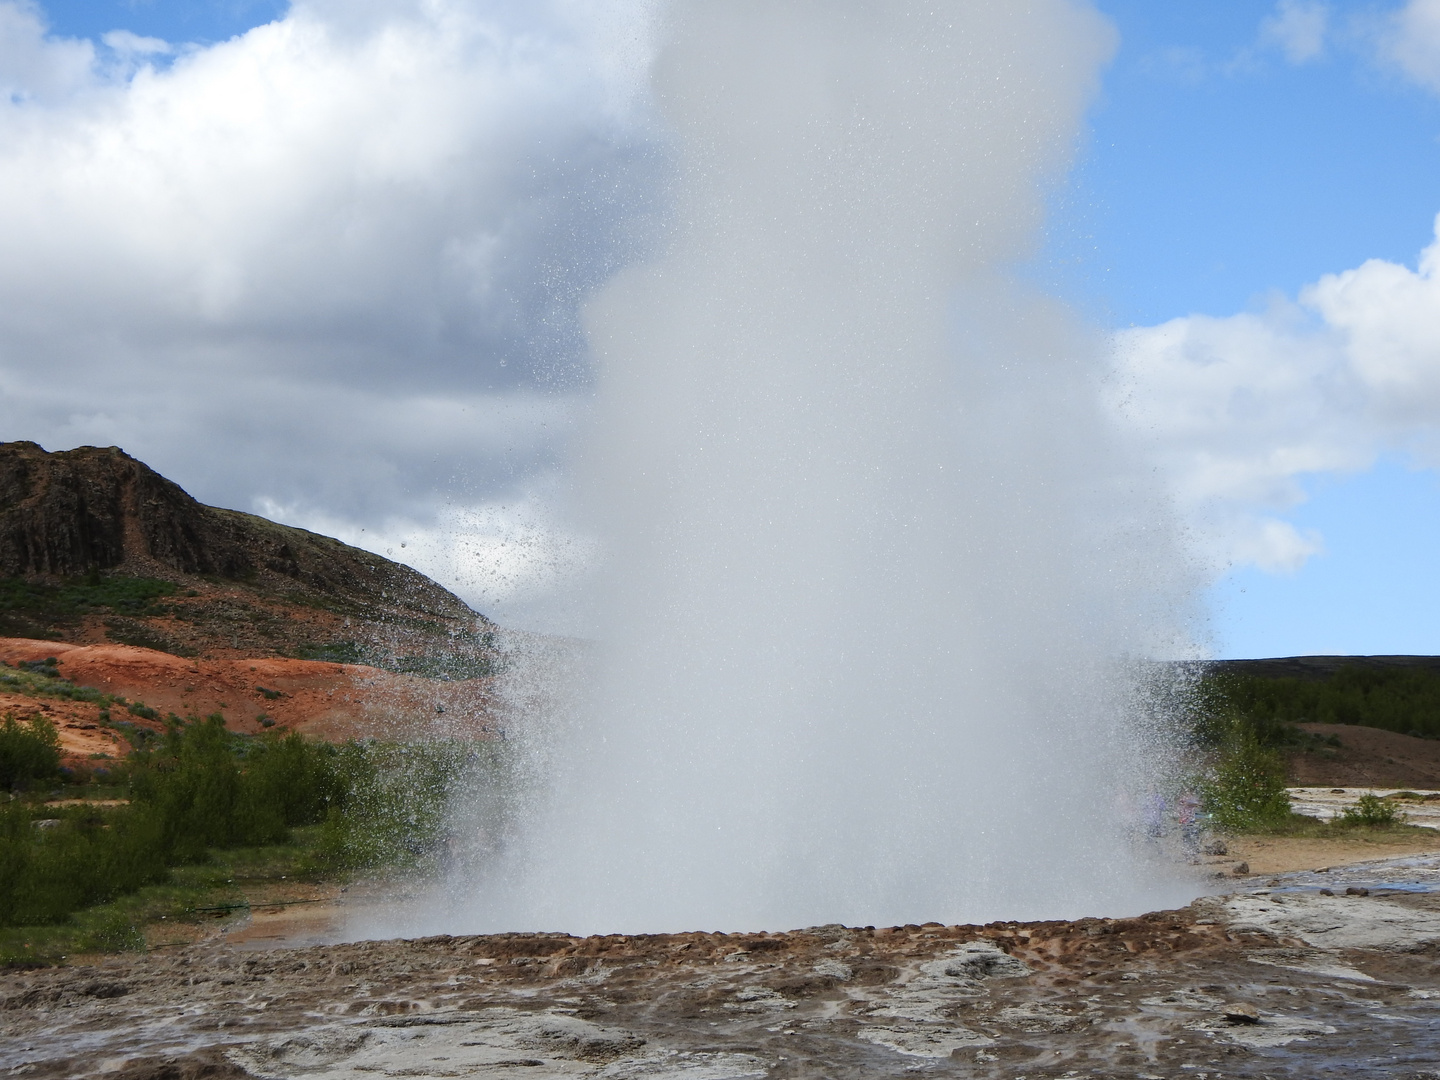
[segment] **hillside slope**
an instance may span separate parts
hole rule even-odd
[[[1307,734],[1337,738],[1339,746],[1313,745],[1286,753],[1288,771],[1292,784],[1308,786],[1407,788],[1425,790],[1440,790],[1440,740],[1426,739],[1370,727],[1315,723],[1296,725]]]
[[[221,714],[230,730],[253,735],[272,727],[331,741],[350,739],[497,738],[503,735],[491,679],[441,680],[383,671],[370,666],[287,659],[191,659],[124,645],[80,645],[0,637],[0,709],[0,716],[43,717],[55,725],[68,764],[103,765],[123,757],[137,744],[137,729],[159,733],[170,715],[184,719]],[[97,693],[70,693],[71,685]]]
[[[484,677],[493,668],[492,625],[457,597],[413,569],[330,538],[240,512],[202,505],[178,486],[118,448],[83,447],[51,454],[32,442],[0,443],[0,635],[84,644],[119,643],[208,658],[285,657],[369,664],[391,670],[458,678]]]

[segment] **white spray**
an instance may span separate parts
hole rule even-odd
[[[670,241],[654,261],[621,274],[588,309],[588,333],[601,370],[596,416],[578,471],[607,548],[598,682],[543,744],[550,788],[531,803],[508,855],[466,886],[466,928],[607,931],[786,928],[834,921],[876,924],[1116,913],[1181,899],[1185,887],[1138,856],[1125,833],[1126,797],[1143,754],[1125,659],[1170,646],[1180,575],[1153,505],[1111,452],[1096,397],[1100,349],[1057,308],[1007,281],[1003,266],[1034,242],[1046,188],[1065,167],[1112,36],[1107,24],[1077,0],[707,0],[673,7],[652,84],[679,151]]]

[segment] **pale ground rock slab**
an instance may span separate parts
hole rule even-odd
[[[1440,1075],[1440,895],[1417,888],[1411,866],[1395,888],[1375,869],[1370,896],[1345,895],[1337,874],[1195,902],[1190,908],[1132,918],[960,927],[816,928],[784,934],[690,934],[586,938],[533,934],[381,941],[259,951],[214,944],[105,959],[93,965],[0,973],[0,1078],[160,1080],[375,1080],[382,1077],[583,1078],[587,1080],[867,1080],[924,1075],[988,1080],[1159,1077],[1409,1080]]]

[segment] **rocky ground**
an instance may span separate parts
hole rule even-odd
[[[224,940],[65,967],[0,975],[0,1075],[40,1078],[109,1076],[121,1080],[203,1077],[523,1077],[670,1078],[951,1076],[997,1078],[1142,1077],[1438,1077],[1440,1069],[1440,857],[1293,876],[1138,918],[978,926],[822,927],[782,934],[691,934],[578,938],[554,934],[447,937],[259,950]]]

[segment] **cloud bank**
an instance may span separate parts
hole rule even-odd
[[[1440,0],[1409,0],[1389,21],[1382,35],[1382,54],[1410,79],[1432,91],[1440,92]]]
[[[298,2],[283,19],[203,49],[114,31],[99,43],[49,38],[37,7],[0,2],[0,438],[32,438],[53,449],[83,443],[120,444],[208,501],[245,509],[286,508],[290,522],[434,530],[446,500],[450,522],[485,519],[504,533],[507,507],[531,503],[556,469],[587,372],[577,302],[643,244],[658,150],[642,103],[648,11],[642,3],[516,3],[457,0],[360,4]]]

